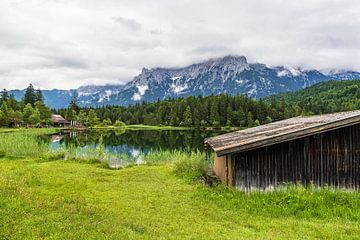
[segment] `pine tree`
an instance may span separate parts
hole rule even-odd
[[[88,119],[86,111],[82,110],[80,110],[78,117],[78,121],[85,126],[88,124]]]
[[[8,107],[6,101],[3,101],[1,105],[0,110],[6,115],[4,116],[8,116]]]
[[[2,110],[0,110],[0,127],[8,127],[8,119],[6,115],[4,114]]]
[[[8,91],[6,89],[2,89],[4,90],[0,93],[0,103],[1,105],[4,101],[6,102],[8,101],[10,96],[9,95]]]
[[[25,93],[23,99],[23,101],[25,105],[30,104],[31,104],[33,107],[36,101],[39,96],[37,96],[37,94],[35,92],[34,88],[32,84],[31,83],[27,89],[26,87]]]
[[[8,98],[7,103],[8,107],[14,110],[19,110],[19,106],[17,105],[19,105],[15,98],[13,94],[10,94],[9,99]]]
[[[8,127],[9,125],[9,119],[8,115],[9,111],[7,105],[5,101],[3,101],[0,108],[0,126],[4,127]]]
[[[95,109],[91,109],[88,114],[88,122],[89,126],[94,126],[98,124],[99,123],[99,119],[95,111],[93,110]]]
[[[69,109],[71,109],[75,111],[77,115],[79,113],[80,109],[80,107],[78,101],[78,96],[76,95],[75,94],[69,104]]]
[[[253,115],[250,111],[249,113],[248,111],[246,120],[247,126],[248,127],[253,127],[254,124]]]
[[[39,110],[35,109],[34,110],[33,112],[28,119],[28,122],[33,125],[36,125],[40,124],[41,120],[40,118],[40,114]]]
[[[184,122],[185,126],[191,126],[193,125],[193,121],[192,116],[191,107],[189,106],[187,106],[184,112]]]
[[[233,111],[230,105],[227,107],[227,109],[226,114],[227,112],[227,118],[226,125],[228,126],[232,126],[234,121],[234,116]]]
[[[38,101],[43,103],[44,102],[44,98],[41,90],[39,89],[38,88],[35,92],[35,102],[39,102]]]
[[[35,102],[35,109],[39,111],[41,121],[46,124],[48,123],[51,117],[51,111],[42,101],[39,101]]]
[[[214,98],[211,105],[210,112],[210,121],[213,126],[218,126],[220,124],[220,120],[219,116],[217,100],[218,99]]]
[[[67,108],[66,119],[72,121],[77,121],[78,118],[76,113],[75,110],[74,110],[70,108],[68,110]]]
[[[27,123],[29,123],[29,119],[32,114],[34,110],[31,104],[30,103],[26,104],[26,105],[23,111],[23,120]]]

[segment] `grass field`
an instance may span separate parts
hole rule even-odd
[[[47,151],[40,147],[38,157],[33,150],[28,149],[28,154],[24,149],[19,155],[15,151],[0,158],[0,239],[250,239],[360,239],[360,194],[356,192],[332,191],[328,189],[322,189],[295,187],[272,193],[256,193],[248,194],[230,190],[221,185],[210,187],[189,179],[186,175],[178,175],[173,164],[135,166],[119,170],[104,169],[99,163],[87,164],[83,162],[49,158],[42,153]],[[18,138],[17,133],[0,133],[0,152],[9,148],[2,145],[5,138],[11,145],[11,134],[15,134],[14,139]],[[25,140],[23,146],[30,147],[30,136],[36,133],[22,132]]]

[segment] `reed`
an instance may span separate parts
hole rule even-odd
[[[55,132],[55,129],[31,129],[29,130],[17,131],[5,132],[1,133],[0,138],[0,151],[8,156],[19,157],[24,157],[28,156],[33,157],[41,157],[48,152],[48,144],[44,142],[38,141],[38,136],[46,134],[50,134]]]

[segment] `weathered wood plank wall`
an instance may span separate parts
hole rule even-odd
[[[232,173],[233,181],[231,184],[237,188],[248,191],[256,189],[261,190],[273,189],[285,183],[299,183],[305,185],[312,183],[319,186],[344,187],[358,189],[360,186],[360,124],[355,125],[319,134],[250,151],[232,155],[233,169]]]

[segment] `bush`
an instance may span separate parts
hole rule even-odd
[[[121,128],[126,126],[127,125],[123,122],[118,120],[115,122],[115,126]]]
[[[106,119],[104,119],[102,123],[102,126],[108,126],[112,125],[112,123],[110,119],[108,118]]]
[[[194,152],[190,154],[182,156],[174,162],[175,172],[178,175],[188,177],[195,180],[195,179],[199,179],[201,177],[206,176],[208,168],[208,162],[204,160],[204,155],[199,152]]]
[[[0,158],[2,158],[6,156],[6,155],[5,151],[0,151]]]

